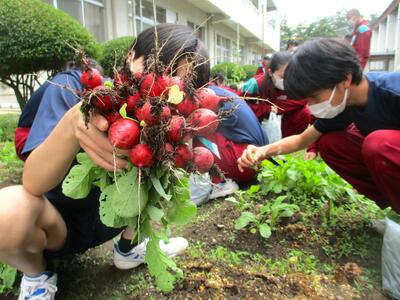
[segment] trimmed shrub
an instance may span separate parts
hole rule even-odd
[[[130,36],[125,36],[123,37],[116,38],[102,44],[103,48],[103,57],[100,62],[104,70],[104,75],[111,77],[113,77],[113,73],[114,67],[121,66],[127,54],[135,39],[134,37]]]
[[[37,73],[41,71],[49,71],[54,72],[62,69],[65,63],[74,58],[75,53],[73,48],[83,49],[86,54],[98,59],[101,55],[101,48],[96,42],[94,37],[70,15],[39,0],[7,0],[0,3],[0,80],[13,89],[22,108],[33,91]]]
[[[246,74],[246,76],[245,80],[247,80],[253,77],[254,76],[255,76],[257,70],[257,66],[253,65],[243,65],[242,67]]]
[[[224,62],[213,66],[211,70],[211,74],[212,78],[215,78],[218,73],[223,73],[227,81],[227,83],[237,83],[245,79],[246,75],[245,71],[242,68],[239,64],[231,62]]]

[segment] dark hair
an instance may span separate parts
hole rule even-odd
[[[221,81],[219,82],[223,83],[225,79],[224,73],[220,72],[216,74],[215,82],[216,81]]]
[[[341,39],[331,38],[321,38],[307,42],[300,47],[293,56],[291,61],[286,69],[284,77],[284,86],[288,96],[294,99],[303,99],[309,97],[318,90],[332,88],[344,80],[348,74],[352,74],[352,84],[358,85],[362,79],[362,71],[358,57],[352,46],[347,42]]]
[[[291,39],[290,38],[287,42],[287,48],[288,50],[289,46],[299,46],[299,42],[295,40]]]
[[[76,69],[83,70],[85,68],[81,59],[77,60],[75,60],[66,62],[64,66],[64,70]],[[92,68],[96,68],[102,75],[103,73],[103,69],[99,62],[92,58],[86,58],[86,60],[88,64],[88,66]]]
[[[264,55],[263,60],[267,60],[270,61],[271,60],[270,56],[265,56]]]
[[[269,68],[272,72],[273,73],[283,66],[289,62],[292,56],[289,52],[285,51],[281,51],[273,54],[270,61]],[[272,78],[269,74],[269,72],[265,72],[265,73],[261,86],[261,90],[260,94],[262,98],[275,98],[276,96],[276,91],[277,91],[273,83]]]
[[[182,25],[172,24],[161,24],[154,27],[150,27],[139,34],[133,46],[135,58],[143,56],[146,61],[150,54],[154,54],[155,44],[155,30],[157,30],[158,42],[158,46],[160,50],[159,57],[164,66],[169,65],[174,58],[186,55],[186,58],[190,61],[194,61],[196,66],[194,69],[195,75],[194,86],[197,88],[202,86],[209,82],[210,76],[210,71],[209,54],[204,44],[190,28]],[[176,71],[178,61],[171,68]]]

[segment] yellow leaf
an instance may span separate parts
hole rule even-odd
[[[168,97],[168,102],[176,105],[182,102],[184,97],[184,92],[180,90],[178,85],[174,85],[170,87]]]
[[[147,125],[145,121],[143,119],[140,123],[141,128],[142,127],[146,127]]]

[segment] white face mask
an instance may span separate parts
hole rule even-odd
[[[332,106],[332,101],[334,97],[336,90],[336,85],[332,92],[329,99],[320,103],[312,105],[308,105],[311,112],[311,114],[318,118],[331,119],[343,112],[346,106],[348,95],[348,90],[346,87],[345,92],[345,93],[341,103],[337,106]]]
[[[279,77],[274,74],[272,75],[274,79],[274,84],[277,89],[284,90],[284,79]]]

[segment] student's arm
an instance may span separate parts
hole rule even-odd
[[[70,167],[73,160],[80,149],[84,149],[96,164],[109,170],[114,170],[114,163],[113,148],[107,137],[104,133],[108,127],[107,121],[101,116],[92,118],[87,129],[83,121],[79,107],[79,103],[66,112],[49,136],[36,148],[30,154],[25,164],[23,174],[23,185],[29,192],[35,195],[41,195],[49,191],[62,181]],[[125,160],[115,157],[118,169],[126,167],[127,163]]]
[[[322,134],[313,127],[315,126],[311,126],[300,134],[287,137],[279,141],[272,144],[267,145],[260,147],[249,145],[238,160],[239,169],[242,171],[246,167],[250,168],[258,164],[263,160],[275,155],[292,153],[300,150],[305,148],[311,144],[316,142]]]

